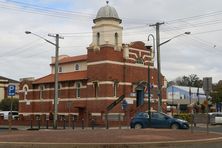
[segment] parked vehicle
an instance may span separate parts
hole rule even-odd
[[[0,116],[3,117],[4,120],[8,120],[10,115],[11,115],[11,111],[0,111]],[[19,115],[18,111],[12,111],[12,119],[18,119]]]
[[[189,123],[187,121],[175,118],[172,117],[166,114],[159,112],[151,112],[151,127],[154,128],[164,128],[181,129],[188,129],[189,127]],[[149,126],[149,116],[147,112],[140,112],[136,114],[135,117],[132,118],[130,125],[131,128],[137,128],[135,129],[144,128],[148,128]]]
[[[212,112],[208,114],[210,115],[210,123],[213,124],[222,124],[222,112]]]

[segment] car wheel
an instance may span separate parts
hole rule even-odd
[[[179,125],[175,123],[171,125],[171,129],[179,129]]]
[[[139,123],[136,123],[134,127],[136,128],[134,129],[141,129],[142,127],[143,126]]]

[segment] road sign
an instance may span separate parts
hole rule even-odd
[[[128,106],[128,102],[124,99],[121,104],[123,110],[125,110]]]
[[[210,93],[212,89],[212,77],[204,77],[203,80],[203,88],[205,92],[206,93]]]
[[[16,86],[14,85],[8,85],[8,96],[15,96],[16,90]]]
[[[121,96],[111,104],[107,107],[107,111],[109,111],[119,103],[125,98],[125,95],[123,95]]]

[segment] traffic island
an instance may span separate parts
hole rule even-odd
[[[98,129],[92,130],[86,129],[84,130],[78,129],[76,130],[66,130],[28,131],[20,131],[6,132],[2,132],[0,136],[0,147],[21,148],[57,148],[61,147],[66,148],[77,148],[81,147],[86,148],[101,148],[108,147],[117,148],[121,147],[136,148],[138,147],[143,148],[178,147],[181,148],[189,147],[190,148],[194,147],[197,148],[206,148],[212,146],[215,148],[221,147],[222,143],[222,135],[217,133],[195,132],[191,133],[191,131],[187,130],[156,129],[142,129],[138,130],[130,129],[121,129],[123,130],[115,129],[111,129],[107,130],[103,129]]]

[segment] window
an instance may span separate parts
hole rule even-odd
[[[58,89],[60,90],[62,88],[62,84],[60,83],[58,83]]]
[[[62,67],[60,65],[59,70],[59,72],[62,72]]]
[[[80,98],[80,90],[81,84],[82,83],[78,82],[76,84],[76,98]]]
[[[97,99],[98,95],[98,82],[96,80],[94,83],[93,81],[94,90],[94,94]]]
[[[26,101],[27,97],[28,91],[28,86],[24,86],[23,88],[24,92],[24,98]]]
[[[97,36],[97,46],[101,45],[100,44],[100,33],[98,31]]]
[[[80,70],[80,65],[79,64],[75,64],[75,69],[76,71]]]
[[[114,93],[113,91],[115,98],[117,95],[117,93],[118,81],[114,81],[114,86],[113,84],[114,88],[113,87]]]
[[[142,58],[140,57],[136,59],[136,63],[140,64],[144,64],[144,62]]]
[[[40,91],[40,99],[43,99],[43,92],[45,88],[44,85],[40,85],[39,87]]]
[[[115,46],[118,46],[118,33],[115,33]]]
[[[61,95],[61,91],[62,85],[61,83],[58,83],[58,97],[62,97],[59,95]]]

